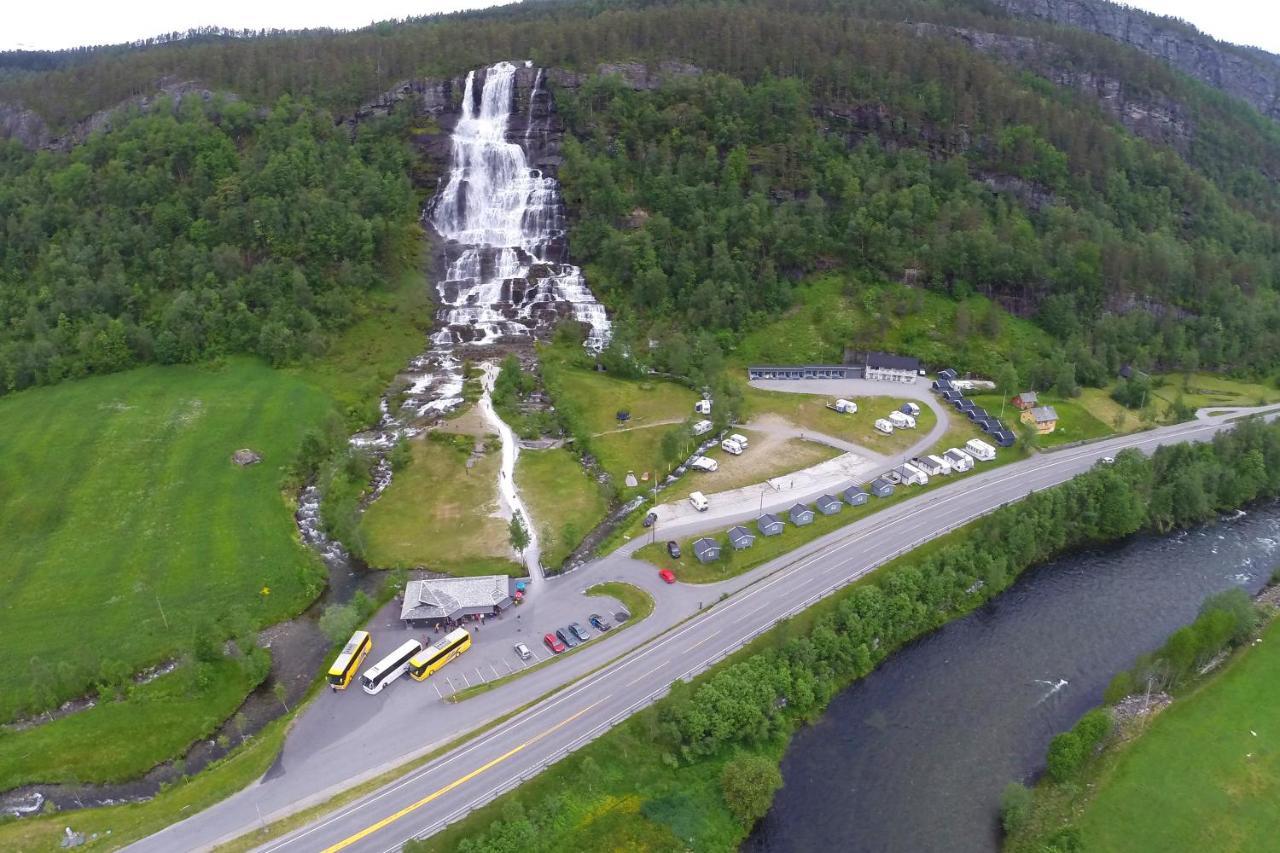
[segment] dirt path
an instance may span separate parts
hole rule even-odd
[[[656,427],[683,423],[685,419],[679,418],[670,418],[668,419],[657,420],[642,424],[637,424],[633,426],[621,427],[592,434],[592,437],[597,437]]]

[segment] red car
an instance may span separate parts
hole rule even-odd
[[[659,573],[660,578],[665,582],[669,584],[674,584],[676,580],[674,573],[668,569],[662,569]]]
[[[548,633],[544,635],[544,642],[554,655],[565,651],[565,646],[553,633]]]

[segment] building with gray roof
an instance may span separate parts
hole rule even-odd
[[[412,622],[427,621],[431,622],[454,621],[473,615],[492,615],[512,604],[510,580],[505,574],[461,578],[435,578],[411,581],[406,584],[402,605],[401,619]]]

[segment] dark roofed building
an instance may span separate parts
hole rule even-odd
[[[882,476],[872,481],[869,486],[870,493],[877,497],[882,498],[888,497],[894,493],[894,485]]]
[[[814,513],[812,509],[802,503],[797,503],[790,508],[789,513],[789,517],[792,523],[798,526],[806,525],[812,522],[814,518]]]
[[[858,486],[851,486],[842,493],[845,502],[852,506],[859,506],[866,503],[869,498],[868,494]]]
[[[742,550],[753,545],[755,537],[746,527],[739,525],[729,529],[728,534],[729,542],[735,550]]]
[[[695,556],[700,562],[705,563],[719,559],[721,550],[720,542],[706,536],[695,541],[692,546]]]
[[[937,376],[948,381],[954,381],[958,376],[957,372],[953,369],[947,368],[939,371]]]
[[[770,513],[764,513],[757,520],[757,526],[760,532],[766,536],[772,536],[780,534],[784,530],[785,522],[780,519],[776,516]]]
[[[833,515],[841,511],[843,505],[840,500],[829,493],[818,498],[815,503],[818,510],[825,515]]]

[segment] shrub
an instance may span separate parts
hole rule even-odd
[[[748,828],[767,813],[775,792],[782,786],[782,777],[778,768],[770,759],[758,755],[746,754],[732,760],[725,765],[721,775],[721,785],[726,804],[737,819]]]
[[[1056,735],[1050,743],[1047,759],[1047,768],[1050,775],[1057,782],[1067,781],[1073,776],[1083,762],[1086,753],[1085,748],[1076,732],[1073,730]]]
[[[1006,833],[1014,833],[1026,824],[1031,815],[1032,799],[1032,792],[1023,784],[1016,782],[1009,782],[1003,790],[1001,798],[1001,822]]]

